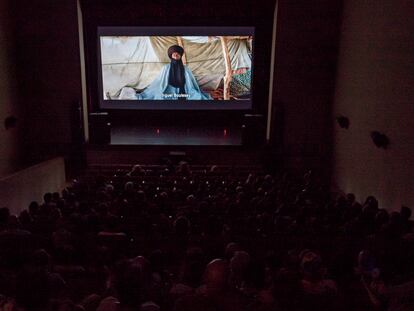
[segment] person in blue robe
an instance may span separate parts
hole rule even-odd
[[[189,68],[182,63],[182,55],[184,54],[184,50],[181,46],[173,45],[168,50],[168,55],[171,60],[170,64],[165,65],[156,79],[146,88],[141,93],[137,93],[136,97],[141,100],[212,100],[213,98],[209,94],[202,92],[194,76]]]

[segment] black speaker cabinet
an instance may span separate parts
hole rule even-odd
[[[250,147],[260,146],[264,145],[265,141],[266,125],[264,116],[260,114],[245,114],[244,116],[242,128],[242,145],[245,146],[252,146]]]
[[[100,112],[96,113],[89,113],[89,140],[91,144],[97,144],[102,145],[109,144],[111,139],[111,124],[109,118],[109,114],[106,112]]]

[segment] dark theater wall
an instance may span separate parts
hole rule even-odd
[[[17,100],[16,80],[15,71],[15,66],[13,54],[13,21],[10,15],[10,10],[9,3],[5,1],[0,1],[0,178],[18,169],[21,163],[20,159],[21,153],[21,128],[22,122]],[[4,127],[4,120],[12,115],[17,119],[16,126],[11,128]]]
[[[390,210],[398,210],[403,205],[414,207],[414,187],[413,183],[414,169],[414,35],[413,1],[405,0],[371,0],[367,1],[347,0],[344,9],[344,18],[339,58],[334,110],[335,115],[343,114],[350,119],[350,126],[347,131],[336,126],[334,133],[334,170],[333,179],[337,187],[346,192],[353,192],[359,200],[365,200],[367,196],[373,195],[378,199],[380,207]],[[373,143],[370,136],[371,131],[380,131],[389,137],[390,144],[387,149],[377,148]]]
[[[15,58],[17,70],[17,81],[19,104],[24,113],[24,128],[25,154],[27,164],[39,161],[57,153],[65,151],[65,146],[72,141],[72,127],[71,110],[81,98],[80,68],[76,0],[41,0],[37,1],[21,0],[12,1],[11,10],[14,17],[15,27],[14,39],[15,43]]]
[[[278,7],[274,84],[273,89],[274,129],[272,133],[274,143],[282,153],[287,166],[298,169],[306,167],[311,167],[322,170],[329,174],[329,168],[332,146],[331,134],[332,130],[330,119],[333,99],[342,4],[342,0],[279,0]]]

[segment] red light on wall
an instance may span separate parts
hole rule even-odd
[[[156,129],[156,133],[159,134],[160,134],[160,129]]]
[[[223,134],[225,136],[227,136],[227,129],[224,129]]]

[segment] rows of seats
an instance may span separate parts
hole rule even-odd
[[[6,207],[0,210],[0,311],[10,307],[19,310],[85,310],[89,311],[172,310],[383,310],[401,306],[401,301],[414,278],[414,243],[410,208],[402,207],[400,211],[390,212],[380,206],[374,197],[369,197],[362,204],[356,201],[354,195],[331,193],[319,176],[310,171],[298,176],[285,173],[269,175],[258,166],[211,166],[193,165],[183,162],[177,165],[109,165],[92,167],[60,193],[46,193],[43,202],[33,202],[18,215],[11,215]],[[410,305],[408,297],[403,303]]]

